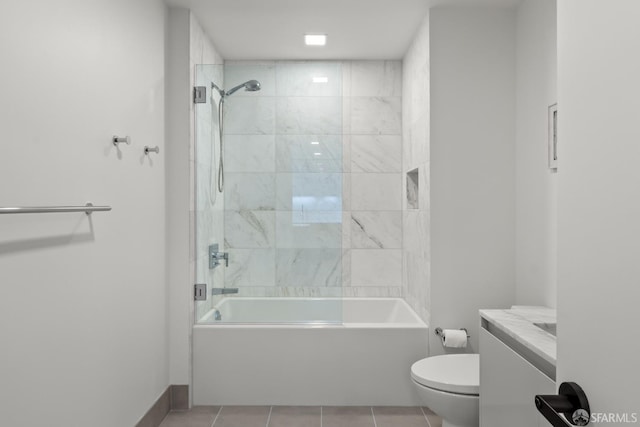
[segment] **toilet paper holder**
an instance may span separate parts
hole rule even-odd
[[[436,327],[435,332],[436,335],[440,337],[444,344],[445,334],[442,328],[440,327]],[[468,339],[470,336],[466,328],[460,328],[460,330],[463,330],[466,334]]]

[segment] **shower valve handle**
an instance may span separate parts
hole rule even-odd
[[[225,267],[229,267],[229,256],[227,252],[216,252],[211,255],[214,263],[215,265],[219,265],[221,259],[225,261]]]

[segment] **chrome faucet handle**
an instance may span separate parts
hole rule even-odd
[[[211,254],[212,260],[213,265],[215,266],[220,265],[220,260],[224,260],[225,262],[225,267],[229,267],[229,254],[226,252],[216,252]]]
[[[228,267],[229,265],[229,256],[228,252],[219,252],[219,244],[213,244],[209,246],[209,268],[212,269],[220,265],[220,260],[225,260],[225,266]]]

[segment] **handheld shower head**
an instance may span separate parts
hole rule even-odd
[[[237,86],[227,91],[224,95],[225,96],[229,96],[231,95],[240,89],[244,88],[246,92],[247,91],[259,91],[261,88],[260,82],[256,80],[250,80]]]

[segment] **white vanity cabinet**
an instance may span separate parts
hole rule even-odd
[[[490,332],[484,327],[480,327],[480,427],[535,427],[539,426],[549,427],[550,425],[537,410],[534,403],[534,395],[539,394],[556,394],[555,381],[548,376]]]

